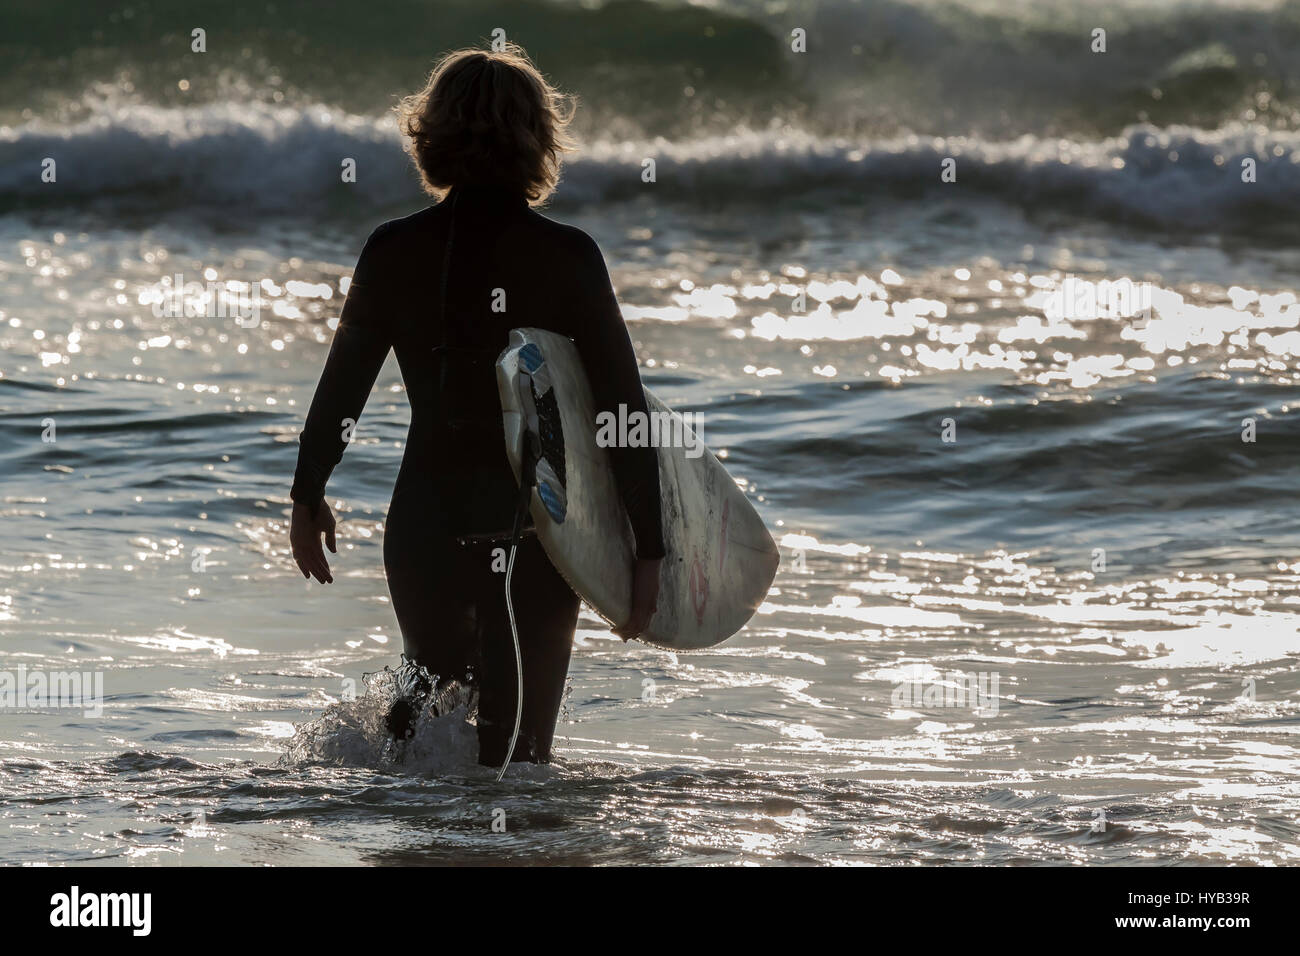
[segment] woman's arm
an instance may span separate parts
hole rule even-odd
[[[591,383],[596,413],[611,412],[617,417],[620,404],[630,413],[649,414],[633,346],[600,250],[593,240],[582,233],[581,266],[577,274],[579,306],[574,313],[576,325],[572,335]],[[664,558],[658,454],[654,447],[619,447],[609,449],[615,478],[636,539],[636,556],[646,561]]]
[[[574,339],[591,383],[596,413],[611,412],[617,416],[620,404],[629,413],[649,414],[633,346],[600,250],[594,241],[582,233],[577,282]],[[632,447],[620,445],[610,449],[612,468],[635,538],[637,560],[632,570],[631,610],[627,621],[613,630],[625,641],[638,636],[646,629],[656,609],[661,559],[665,556],[662,527],[661,498],[657,450],[652,446]]]
[[[300,440],[298,460],[291,495],[294,505],[290,536],[296,561],[306,577],[314,574],[323,584],[332,579],[319,540],[323,533],[332,552],[334,520],[323,500],[326,483],[353,436],[357,421],[392,345],[391,314],[386,303],[386,288],[381,280],[384,257],[381,251],[384,226],[372,233],[360,256],[322,374],[314,395]]]

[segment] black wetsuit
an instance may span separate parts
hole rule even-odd
[[[521,196],[495,187],[457,187],[438,205],[376,228],[361,253],[326,363],[302,433],[292,498],[315,509],[323,499],[326,482],[345,449],[345,420],[357,421],[390,348],[395,349],[412,410],[408,439],[385,525],[384,558],[389,587],[407,655],[444,679],[459,679],[479,686],[479,762],[498,765],[504,758],[514,720],[516,689],[514,654],[504,599],[504,577],[494,551],[511,528],[518,492],[505,452],[492,365],[514,327],[539,327],[566,335],[575,341],[591,383],[598,411],[646,411],[637,363],[601,253],[588,234],[536,214]],[[579,601],[549,561],[535,538],[525,537],[515,563],[512,592],[524,667],[524,710],[515,760],[547,761],[563,692]],[[613,467],[642,559],[663,557],[657,460],[654,448],[611,448]]]

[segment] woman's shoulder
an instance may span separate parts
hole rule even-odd
[[[385,221],[372,230],[365,241],[359,257],[357,272],[361,279],[392,278],[402,275],[410,264],[427,259],[427,248],[429,241],[429,230],[427,226],[437,206],[431,206],[410,215]]]
[[[385,221],[373,229],[366,241],[367,248],[372,245],[381,246],[396,243],[421,235],[426,229],[435,216],[438,205],[434,204],[406,216]]]
[[[602,257],[597,242],[584,230],[574,225],[558,221],[535,209],[530,209],[528,218],[540,235],[544,235],[547,247],[557,254],[585,261]]]
[[[525,245],[534,257],[540,256],[558,267],[578,267],[603,263],[603,256],[596,241],[585,231],[577,226],[559,221],[534,209],[528,209],[507,229],[508,243]],[[436,226],[442,204],[434,204],[409,215],[385,221],[372,230],[363,247],[361,258],[377,267],[381,265],[399,267],[408,261],[426,262],[430,245],[440,233]]]

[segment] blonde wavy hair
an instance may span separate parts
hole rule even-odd
[[[439,61],[422,90],[402,99],[397,109],[400,129],[407,138],[406,148],[419,170],[426,193],[440,198],[455,185],[487,184],[501,186],[525,195],[531,204],[540,205],[550,196],[559,181],[563,154],[576,148],[568,132],[577,101],[551,86],[519,45],[508,44],[503,51],[463,49],[447,54]]]

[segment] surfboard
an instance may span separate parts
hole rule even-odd
[[[529,508],[537,534],[551,562],[574,590],[593,609],[614,627],[625,623],[630,614],[631,579],[635,560],[633,533],[615,483],[608,452],[609,420],[598,421],[591,389],[575,344],[561,334],[525,327],[511,332],[508,346],[496,362],[508,457],[519,481],[528,433],[536,435],[542,454]],[[657,610],[641,640],[666,648],[687,649],[713,646],[735,634],[749,621],[769,591],[779,563],[779,551],[757,511],[713,453],[703,446],[686,420],[645,389],[648,408],[657,425],[664,550]]]

